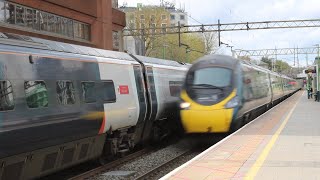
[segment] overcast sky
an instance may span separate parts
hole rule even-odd
[[[315,19],[319,18],[320,6],[320,0],[237,0],[167,0],[175,3],[177,7],[185,7],[186,12],[196,20],[204,24],[216,24],[219,18],[222,24],[223,23],[257,21],[280,20],[288,20]],[[256,49],[298,47],[310,47],[316,44],[320,44],[320,28],[300,28],[298,29],[259,30],[249,31],[243,31],[223,32],[220,36],[222,41],[234,46],[235,49]],[[157,5],[160,5],[160,0],[119,0],[119,4],[121,5],[125,2],[130,6],[134,6],[138,3]],[[293,65],[293,55],[287,56],[280,56],[279,59],[287,60],[290,65]],[[306,64],[306,55],[299,55],[300,64]],[[230,54],[230,48],[221,48],[219,52],[227,54]],[[309,65],[314,59],[315,55],[309,55]],[[189,24],[200,24],[190,18],[189,18]]]

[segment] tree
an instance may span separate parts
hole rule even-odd
[[[272,60],[267,57],[262,57],[261,60],[262,62],[266,63],[269,70],[272,70]]]
[[[173,60],[183,62],[192,62],[202,56],[206,54],[210,54],[216,46],[216,40],[215,33],[184,34],[181,34],[180,38],[181,42],[181,46],[179,46],[179,34],[166,34],[166,28],[170,23],[170,13],[164,7],[152,6],[147,6],[141,7],[126,12],[127,21],[128,29],[142,29],[140,33],[133,30],[130,32],[133,36],[135,40],[136,44],[141,44],[138,47],[138,52],[143,52],[141,54],[146,56]],[[153,32],[160,33],[164,33],[161,35],[154,35]],[[147,32],[146,28],[152,28]]]
[[[261,60],[262,62],[266,63],[269,70],[273,70],[272,69],[276,72],[284,74],[288,74],[287,75],[291,73],[291,71],[292,67],[286,62],[282,60],[275,60],[274,63],[274,70],[272,67],[273,64],[272,63],[273,59],[270,59],[266,57],[262,57]]]
[[[128,29],[142,29],[142,32],[130,31],[130,34],[134,37],[135,41],[140,41],[141,47],[137,47],[142,50],[142,55],[147,55],[152,48],[153,44],[154,41],[160,38],[159,36],[152,35],[153,31],[159,33],[159,31],[165,33],[165,29],[155,29],[158,28],[164,28],[168,26],[170,22],[169,20],[170,16],[170,14],[164,7],[154,6],[146,6],[142,7],[136,8],[131,11],[126,11],[127,25]],[[151,32],[146,32],[145,28],[154,28],[149,31]]]
[[[194,61],[205,54],[206,54],[205,49],[205,44],[204,40],[201,35],[197,34],[182,34],[181,37],[181,41],[183,45],[179,47],[179,38],[177,34],[169,34],[167,35],[161,36],[161,38],[154,39],[152,44],[152,48],[147,51],[146,55],[152,57],[160,58],[164,59],[168,59],[177,61],[190,63]]]
[[[275,71],[281,73],[285,74],[289,74],[289,72],[291,69],[292,68],[288,63],[281,60],[276,60],[275,63]]]
[[[216,50],[218,46],[217,40],[217,36],[215,32],[205,32],[201,35],[203,35],[203,37],[205,44],[205,54],[209,54],[214,53],[215,49]]]
[[[246,56],[240,56],[237,58],[247,61],[251,61],[251,60],[250,56],[244,55]]]

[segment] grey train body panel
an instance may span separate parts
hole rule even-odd
[[[159,120],[169,118],[164,116],[166,115],[162,114],[169,110],[173,103],[178,102],[176,101],[180,98],[178,94],[174,95],[171,94],[170,89],[170,82],[172,82],[183,83],[186,73],[188,69],[188,65],[183,65],[177,62],[173,61],[166,60],[154,58],[139,56],[135,56],[143,63],[147,66],[153,68],[153,72],[155,88],[157,93],[156,95],[157,101],[158,106],[156,112],[156,117],[155,119]]]
[[[95,82],[100,80],[100,75],[96,73],[98,69],[97,63],[73,61],[62,61],[54,58],[40,57],[34,57],[34,63],[30,64],[28,58],[30,57],[26,55],[0,54],[2,74],[1,79],[11,81],[13,88],[13,94],[15,101],[15,108],[11,111],[2,112],[0,132],[0,142],[1,146],[0,153],[0,157],[4,157],[24,152],[74,140],[77,138],[84,138],[98,134],[102,119],[98,119],[94,121],[81,120],[81,116],[89,111],[102,111],[101,102],[97,101],[96,103],[87,104],[79,103],[83,100],[76,96],[74,105],[59,105],[55,96],[48,96],[48,107],[38,108],[29,108],[25,100],[25,96],[24,85],[25,81],[35,81],[33,80],[45,81],[48,94],[56,94],[56,82],[59,80],[69,80],[73,82],[74,88],[77,94],[81,91],[81,81],[91,81]]]
[[[139,126],[141,132],[136,134],[142,134],[141,139],[145,142],[151,135],[151,131],[154,124],[160,121],[165,119],[171,121],[178,116],[177,102],[179,102],[179,91],[175,91],[174,89],[178,84],[181,88],[186,73],[189,66],[185,64],[181,64],[177,62],[173,61],[134,55],[131,56],[140,62],[142,66],[143,66],[141,70],[146,82],[144,89],[145,95],[145,99],[150,108],[147,108],[146,116],[145,117],[143,127]],[[171,83],[173,82],[177,84]]]
[[[293,79],[287,77],[276,73],[269,70],[252,64],[242,60],[242,71],[243,81],[242,92],[243,92],[242,96],[242,100],[243,104],[238,113],[236,118],[241,118],[245,115],[249,113],[254,113],[254,111],[265,106],[269,107],[273,104],[279,103],[283,98],[296,90],[292,87],[288,89],[289,82],[293,80]]]

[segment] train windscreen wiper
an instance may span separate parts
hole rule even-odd
[[[193,84],[192,87],[194,88],[198,88],[213,89],[219,89],[223,91],[224,89],[221,87],[216,86],[208,84]]]

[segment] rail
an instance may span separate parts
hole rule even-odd
[[[127,162],[137,158],[148,153],[152,151],[151,149],[146,148],[131,154],[119,159],[106,164],[91,170],[81,174],[73,177],[68,180],[80,180],[89,179],[99,175],[105,172],[109,169],[113,168]]]

